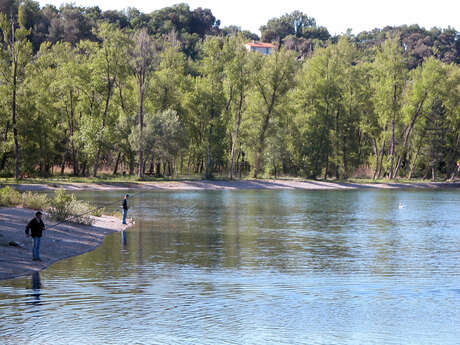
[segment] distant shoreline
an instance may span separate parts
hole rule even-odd
[[[63,183],[13,184],[8,184],[20,191],[48,192],[61,188],[67,191],[82,191],[86,190],[90,191],[141,190],[163,191],[212,190],[323,190],[342,190],[365,189],[456,189],[460,188],[460,182],[425,182],[403,183],[366,183],[334,182],[307,180],[239,180],[235,181],[215,180],[186,180],[184,181],[139,182],[102,182],[80,183]]]
[[[25,225],[34,216],[35,210],[20,208],[2,208],[0,210],[0,280],[11,279],[24,276],[31,275],[35,272],[45,269],[54,263],[67,258],[80,255],[95,249],[101,245],[106,235],[123,230],[127,227],[122,225],[120,219],[108,216],[94,217],[94,224],[90,226],[69,223],[65,223],[44,232],[40,251],[42,262],[32,261],[32,239],[25,236]],[[45,218],[45,225],[49,227],[56,222]],[[17,243],[20,247],[8,245],[10,241]]]

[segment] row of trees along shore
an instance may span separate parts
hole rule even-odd
[[[209,9],[191,9],[184,3],[145,14],[133,8],[122,11],[102,11],[97,7],[78,7],[71,4],[56,8],[50,5],[41,8],[36,1],[2,1],[0,14],[0,175],[20,177],[70,173],[76,176],[96,176],[102,173],[168,176],[202,174],[206,179],[216,175],[233,177],[296,176],[312,178],[348,178],[352,177],[453,179],[458,171],[460,143],[460,34],[453,28],[427,30],[418,26],[388,27],[354,35],[350,32],[335,37],[305,14],[296,12],[272,19],[261,28],[261,37],[235,27],[222,28]],[[268,56],[248,52],[244,46],[247,41],[258,40],[274,43],[276,49]]]

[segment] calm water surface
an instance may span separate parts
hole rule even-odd
[[[357,191],[241,191],[147,192],[135,195],[131,202],[130,216],[136,218],[136,225],[125,233],[109,235],[102,246],[92,252],[60,262],[34,276],[0,282],[0,344],[338,344],[460,344],[460,191],[397,191],[361,190]],[[79,196],[105,206],[122,197],[120,192],[84,192]],[[108,210],[115,210],[119,206],[109,205]],[[46,252],[46,237],[42,249]]]

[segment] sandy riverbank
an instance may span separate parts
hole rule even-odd
[[[122,226],[120,219],[108,216],[96,217],[93,226],[88,226],[73,224],[61,224],[56,227],[49,230],[45,230],[42,240],[40,253],[42,262],[32,261],[32,242],[31,238],[26,238],[25,233],[25,225],[34,216],[35,210],[16,208],[0,208],[0,280],[13,278],[32,274],[33,272],[42,270],[59,260],[70,257],[82,254],[96,248],[102,243],[105,236],[110,233],[123,230],[127,226]],[[45,218],[45,225],[50,226],[56,222]],[[7,245],[11,241],[21,244],[21,247]]]
[[[367,184],[340,182],[331,182],[307,180],[250,180],[228,181],[218,181],[204,180],[192,181],[139,182],[115,183],[63,183],[41,184],[25,184],[11,185],[19,191],[52,191],[61,188],[68,191],[95,190],[145,190],[168,191],[193,190],[252,190],[256,189],[289,190],[297,189],[304,190],[363,189],[369,188],[386,189],[451,189],[460,188],[460,182],[443,182],[389,183],[377,183]]]

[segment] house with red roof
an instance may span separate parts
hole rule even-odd
[[[274,45],[269,43],[265,43],[252,41],[252,42],[245,44],[246,49],[251,52],[259,52],[264,55],[269,55],[273,51]]]

